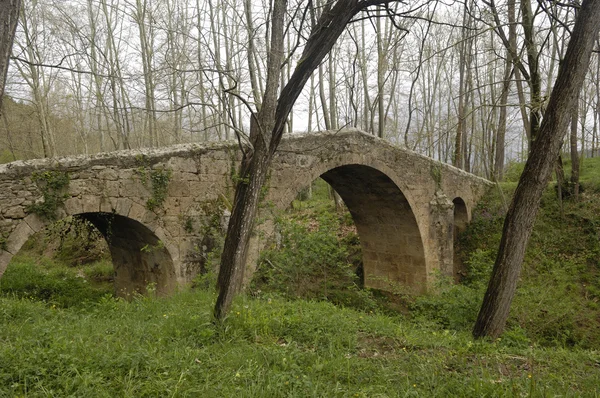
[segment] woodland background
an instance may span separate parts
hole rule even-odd
[[[261,105],[268,49],[269,3],[250,0],[81,0],[77,1],[35,0],[23,2],[7,83],[0,132],[0,162],[30,158],[49,157],[212,140],[244,138],[249,130],[250,110]],[[357,127],[392,142],[492,179],[500,179],[508,161],[523,161],[540,122],[577,10],[573,5],[547,1],[451,2],[410,0],[393,9],[381,7],[357,17],[310,80],[289,119],[285,131],[292,132]],[[599,153],[600,93],[600,53],[594,54],[564,148],[571,151],[571,156],[595,156]],[[301,45],[317,17],[298,5],[290,4],[286,30],[286,61],[281,69],[282,82],[287,80],[300,55]]]

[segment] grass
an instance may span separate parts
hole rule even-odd
[[[505,334],[495,341],[473,341],[470,333],[496,253],[505,209],[498,190],[491,192],[474,212],[474,219],[459,243],[468,272],[461,285],[454,285],[441,278],[434,293],[414,298],[404,297],[407,313],[402,315],[381,304],[390,297],[359,288],[353,268],[356,254],[348,251],[358,242],[346,238],[352,231],[344,213],[332,214],[331,205],[303,200],[295,204],[296,209],[280,221],[282,245],[262,260],[275,266],[259,270],[260,283],[246,295],[238,297],[229,316],[220,324],[212,323],[212,307],[216,297],[211,288],[183,289],[170,298],[137,297],[129,303],[112,297],[89,280],[110,279],[111,267],[104,259],[82,267],[60,262],[67,257],[78,264],[82,256],[57,255],[52,260],[37,254],[17,257],[0,281],[0,397],[84,396],[89,397],[411,397],[544,397],[549,396],[588,397],[600,396],[600,197],[593,187],[597,177],[582,176],[585,189],[579,200],[565,199],[563,216],[551,186],[544,196]],[[329,281],[313,290],[305,287],[316,278]],[[516,184],[503,184],[508,198]],[[326,195],[319,185],[312,194]],[[323,270],[335,278],[322,279]],[[306,270],[303,275],[287,268]]]
[[[130,303],[106,297],[85,309],[58,309],[27,299],[0,298],[0,396],[65,396],[110,397],[117,396],[296,397],[453,396],[544,396],[549,393],[564,396],[593,396],[600,393],[599,353],[594,351],[519,346],[506,339],[493,342],[473,341],[467,332],[457,332],[412,322],[406,319],[336,307],[329,303],[277,298],[253,299],[241,296],[223,325],[213,325],[210,311],[215,297],[212,292],[187,290],[167,299],[139,298]]]

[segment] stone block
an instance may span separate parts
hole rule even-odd
[[[163,218],[163,226],[162,230],[167,232],[171,237],[176,237],[181,235],[183,231],[183,223],[179,216],[168,216]]]
[[[6,244],[6,251],[14,255],[19,251],[22,246],[27,240],[35,232],[23,219],[17,226],[10,236],[8,238]]]
[[[67,214],[72,215],[79,214],[83,212],[83,205],[81,199],[77,197],[73,197],[68,199],[64,202],[64,207]]]
[[[128,198],[118,198],[114,207],[115,210],[117,214],[125,216],[128,216],[131,208],[133,204],[132,200]]]
[[[131,206],[127,215],[128,217],[139,221],[143,220],[146,216],[146,214],[148,211],[145,207],[137,203],[133,202]]]
[[[100,211],[100,207],[101,197],[96,195],[83,195],[82,200],[81,198],[83,212],[88,213],[98,212]]]
[[[69,194],[72,196],[78,196],[86,194],[98,195],[101,192],[100,183],[97,179],[91,178],[89,179],[71,180],[69,184]]]
[[[169,196],[180,197],[185,197],[190,196],[190,189],[189,184],[188,182],[180,181],[172,181],[169,183],[168,190],[168,194]]]
[[[35,214],[30,214],[26,216],[24,220],[34,232],[38,232],[44,228],[45,228],[46,224],[46,223],[42,218]]]
[[[6,251],[2,250],[0,250],[0,278],[1,278],[13,256],[12,254]]]
[[[98,178],[105,180],[115,181],[119,179],[119,175],[117,171],[113,169],[109,168],[104,168],[103,170],[98,173]]]
[[[117,198],[109,198],[104,196],[100,198],[100,211],[103,212],[108,213],[112,213],[114,209],[115,210],[116,210],[116,206]]]
[[[121,182],[117,181],[112,181],[109,180],[105,181],[104,186],[102,190],[102,195],[106,197],[119,197],[120,195],[120,190]]]
[[[25,212],[23,206],[14,206],[6,209],[2,214],[4,217],[9,218],[16,219],[20,219],[25,217]]]
[[[150,197],[150,190],[138,179],[131,179],[121,180],[119,191],[119,196],[124,197],[129,197],[146,198]]]
[[[177,170],[182,172],[193,173],[197,173],[197,168],[195,160],[187,158],[177,157],[172,157],[167,163],[167,168],[173,170]]]

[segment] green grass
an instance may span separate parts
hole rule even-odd
[[[113,270],[112,263],[100,262],[84,268],[73,268],[58,264],[48,259],[41,264],[36,262],[30,257],[21,255],[17,259],[13,260],[0,280],[0,296],[15,298],[28,298],[41,301],[51,306],[65,308],[77,306],[84,306],[91,302],[96,302],[104,296],[113,294],[112,278]]]
[[[52,308],[28,299],[0,298],[0,396],[78,396],[95,397],[192,396],[215,397],[325,397],[466,396],[541,396],[559,394],[563,396],[593,396],[600,393],[599,353],[594,351],[521,347],[507,339],[491,342],[472,341],[468,333],[445,330],[435,326],[418,324],[403,318],[339,308],[325,302],[289,301],[279,298],[257,299],[239,297],[228,318],[218,327],[212,323],[211,310],[215,295],[206,291],[183,291],[168,299],[140,298],[130,303],[106,297],[85,310]]]
[[[600,196],[592,189],[586,189],[579,200],[565,199],[563,216],[551,186],[544,195],[505,334],[495,341],[474,341],[470,334],[497,250],[504,214],[504,202],[498,190],[492,190],[474,213],[474,219],[460,241],[461,252],[468,272],[460,286],[441,278],[433,293],[417,297],[402,297],[406,314],[393,313],[384,303],[390,297],[359,288],[353,268],[357,253],[349,253],[358,243],[352,237],[351,224],[344,213],[334,213],[321,182],[316,184],[313,200],[297,201],[295,209],[280,219],[281,247],[266,253],[255,284],[248,295],[238,297],[228,317],[220,324],[213,324],[212,309],[216,296],[204,279],[196,284],[204,289],[183,289],[170,298],[138,297],[129,302],[113,298],[106,290],[106,281],[113,275],[110,263],[101,258],[90,265],[80,265],[80,254],[70,256],[70,249],[55,249],[59,254],[48,260],[39,249],[15,258],[0,281],[0,397],[166,397],[492,397],[545,396],[590,397],[600,396]],[[595,186],[594,170],[581,176],[586,187]],[[515,182],[501,184],[509,201]]]

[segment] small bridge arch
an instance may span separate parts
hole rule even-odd
[[[167,295],[175,290],[177,281],[173,260],[163,240],[158,237],[152,229],[138,220],[112,212],[91,211],[87,212],[69,211],[78,208],[84,208],[71,204],[67,209],[60,212],[60,218],[72,217],[87,221],[97,228],[107,242],[115,272],[114,286],[115,294],[119,297],[129,298],[136,294],[145,294],[148,286],[152,285],[157,295]],[[34,214],[30,214],[19,223],[13,233],[4,253],[5,257],[0,265],[0,276],[4,273],[11,257],[16,254],[30,237],[35,233],[44,229],[54,222],[38,216]]]

